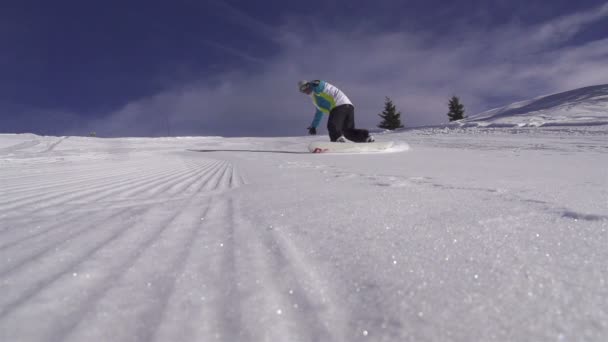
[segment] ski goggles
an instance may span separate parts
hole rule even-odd
[[[301,85],[299,88],[300,92],[304,93],[311,89],[311,87],[309,83],[308,83]]]

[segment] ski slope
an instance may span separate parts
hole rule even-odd
[[[528,100],[514,103],[504,107],[493,109],[454,123],[453,125],[465,127],[539,127],[562,126],[597,126],[608,125],[608,84],[603,84],[575,89],[560,93],[543,96]]]
[[[375,154],[319,155],[307,153],[308,143],[325,137],[239,138],[208,137],[111,139],[0,134],[0,341],[545,341],[608,341],[608,131],[602,126],[543,129],[420,129],[376,136],[378,141],[395,140],[407,142],[409,151]]]

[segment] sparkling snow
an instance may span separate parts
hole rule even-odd
[[[111,139],[0,134],[0,341],[608,341],[608,129],[604,126],[589,127],[498,129],[420,129],[376,136],[378,140],[406,141],[410,150],[377,154],[318,155],[306,153],[309,142],[326,137],[257,138],[133,138]]]

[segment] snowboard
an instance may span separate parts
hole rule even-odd
[[[358,143],[348,142],[344,143],[334,142],[314,142],[309,145],[309,151],[313,153],[349,153],[372,152],[382,152],[387,150],[393,146],[395,142],[389,141],[384,142]]]

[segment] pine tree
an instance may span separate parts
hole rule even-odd
[[[384,120],[377,126],[380,128],[392,130],[399,128],[403,128],[400,117],[401,113],[396,110],[396,106],[392,102],[392,100],[388,97],[386,97],[384,110],[381,114],[377,114]]]
[[[463,104],[461,104],[459,98],[455,96],[451,96],[453,97],[449,100],[449,111],[447,114],[449,118],[449,121],[453,121],[462,119],[466,117],[464,114],[465,113]]]

